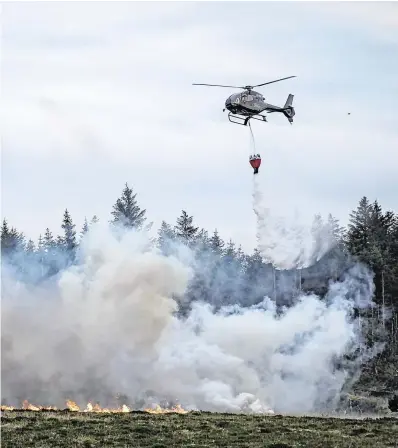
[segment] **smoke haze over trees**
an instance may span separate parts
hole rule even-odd
[[[389,366],[398,360],[398,214],[391,211],[385,211],[377,201],[372,202],[364,196],[350,215],[348,228],[343,228],[337,219],[330,214],[326,217],[315,215],[310,233],[313,240],[312,262],[303,268],[298,257],[294,268],[279,269],[262,255],[261,246],[248,255],[234,240],[225,241],[216,229],[202,229],[195,225],[195,220],[188,210],[182,210],[174,223],[162,222],[156,237],[148,240],[147,245],[165,256],[186,259],[191,269],[190,279],[176,312],[181,319],[188,318],[195,309],[196,302],[204,302],[212,306],[215,311],[229,307],[239,306],[245,308],[259,306],[267,296],[274,302],[278,313],[284,309],[294,307],[300,297],[316,294],[327,302],[331,283],[343,280],[358,261],[369,267],[373,274],[373,307],[363,307],[357,302],[354,311],[359,317],[365,346],[371,347],[379,343],[383,344],[383,348],[369,367],[372,373],[388,374]],[[2,277],[9,275],[21,284],[39,287],[58,280],[61,272],[74,266],[78,267],[84,242],[92,227],[106,219],[95,216],[85,220],[83,228],[77,230],[70,212],[65,208],[59,236],[47,227],[36,241],[26,240],[22,229],[16,229],[4,217],[1,232]],[[132,188],[125,184],[123,191],[111,209],[111,218],[107,222],[119,240],[128,230],[147,231],[151,229],[152,223],[148,223],[147,210],[141,207]],[[265,219],[263,226],[268,226]]]

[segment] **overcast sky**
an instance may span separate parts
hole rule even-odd
[[[303,219],[311,219],[315,213],[332,213],[344,223],[363,195],[379,200],[383,208],[398,209],[398,3],[378,2],[135,2],[125,3],[109,2],[6,3],[2,7],[1,86],[2,158],[2,217],[34,239],[48,226],[57,235],[65,206],[80,229],[85,216],[109,220],[111,208],[127,181],[135,189],[140,205],[147,210],[148,217],[158,227],[163,219],[173,224],[183,208],[194,217],[196,224],[211,231],[217,228],[225,239],[233,238],[248,251],[255,247],[255,220],[252,208],[252,170],[247,160],[251,151],[249,128],[230,124],[223,110],[225,99],[237,90],[221,88],[192,86],[192,82],[236,85],[255,84],[294,74],[295,78],[259,89],[270,103],[283,105],[289,93],[294,93],[295,121],[292,127],[284,117],[271,113],[268,123],[253,122],[257,151],[262,155],[261,188],[275,214],[288,215],[298,209]]]

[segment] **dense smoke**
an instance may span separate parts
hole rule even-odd
[[[263,195],[259,187],[257,176],[253,176],[253,207],[257,220],[259,249],[264,259],[271,263],[277,268],[282,269],[303,268],[310,266],[321,259],[333,246],[334,242],[328,233],[327,225],[317,229],[313,229],[301,223],[298,214],[289,218],[273,215],[270,210],[264,203]]]
[[[145,233],[133,232],[118,233],[96,223],[88,232],[80,248],[78,265],[67,267],[51,282],[35,284],[33,277],[29,283],[22,283],[3,265],[2,284],[2,401],[17,406],[25,399],[38,404],[62,406],[68,397],[84,405],[88,400],[108,405],[118,393],[126,396],[127,404],[138,407],[169,401],[178,400],[185,408],[215,411],[292,412],[309,412],[333,407],[348,376],[358,364],[357,350],[361,341],[358,324],[351,314],[354,306],[369,306],[373,290],[372,276],[363,265],[354,266],[337,282],[330,285],[327,295],[322,299],[314,295],[300,296],[294,306],[281,312],[269,298],[251,307],[241,305],[247,303],[243,296],[238,304],[216,310],[202,300],[195,301],[184,318],[177,312],[184,303],[186,288],[194,288],[193,272],[206,269],[192,250],[175,244],[174,256],[165,256],[154,249]],[[286,236],[281,233],[272,243],[272,261],[284,263],[295,248],[285,247],[282,256],[276,254]],[[350,365],[342,363],[343,354],[351,354]],[[268,226],[268,218],[257,210],[257,216]],[[337,361],[346,368],[337,369]],[[32,277],[37,270],[30,266]]]

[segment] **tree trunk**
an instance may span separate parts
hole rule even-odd
[[[382,315],[383,329],[385,329],[385,294],[384,275],[384,268],[381,273],[382,293]]]
[[[275,304],[277,299],[276,294],[276,277],[275,268],[273,265],[273,288],[274,298]]]

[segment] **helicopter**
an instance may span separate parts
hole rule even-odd
[[[296,77],[295,75],[267,82],[253,86],[234,86],[207,84],[203,84],[193,83],[193,85],[208,86],[222,87],[244,89],[243,92],[233,94],[227,98],[223,112],[227,109],[229,111],[228,118],[231,123],[242,125],[248,125],[250,119],[255,119],[260,121],[267,122],[267,117],[261,113],[264,112],[273,113],[277,112],[282,113],[292,125],[295,111],[292,105],[294,96],[295,95],[289,94],[283,107],[273,105],[265,102],[265,98],[260,93],[253,90],[253,88],[259,87],[284,80]]]

